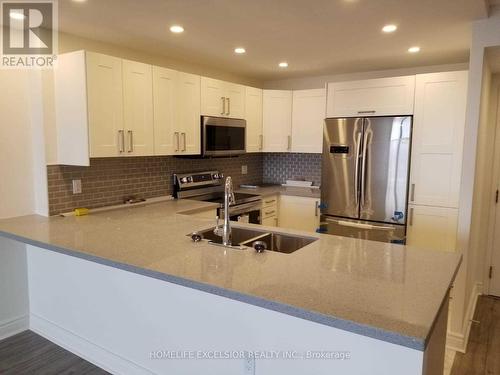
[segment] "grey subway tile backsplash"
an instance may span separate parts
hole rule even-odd
[[[243,184],[262,184],[263,171],[262,154],[247,154],[242,156],[230,158],[199,159],[179,158],[171,156],[165,156],[113,158],[99,158],[91,159],[89,167],[57,165],[51,165],[47,167],[48,175],[49,209],[51,215],[67,212],[79,207],[95,208],[123,203],[124,198],[131,196],[142,198],[149,198],[165,196],[173,193],[173,174],[209,170],[220,170],[225,174],[233,177],[236,186]],[[82,194],[72,194],[72,183],[72,179],[82,179]],[[242,176],[241,165],[248,165],[248,174]]]
[[[123,203],[125,197],[152,198],[173,194],[173,174],[209,170],[220,170],[226,175],[232,176],[237,187],[241,184],[283,183],[288,179],[302,179],[314,181],[315,186],[321,183],[321,154],[269,153],[266,154],[248,154],[237,157],[205,159],[193,158],[180,158],[169,156],[104,158],[91,159],[89,167],[51,165],[47,167],[48,176],[49,210],[51,215],[67,212],[79,207],[95,208]],[[72,179],[80,179],[82,183],[82,194],[72,194]],[[242,176],[241,165],[248,165],[248,174]]]
[[[313,181],[314,185],[321,185],[321,154],[286,153],[266,153],[263,158],[263,182],[279,184],[285,183],[287,179],[293,179]]]

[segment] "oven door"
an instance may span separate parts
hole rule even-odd
[[[252,202],[253,203],[242,204],[230,207],[229,213],[231,221],[235,221],[244,223],[257,224],[261,224],[261,204]],[[218,214],[219,218],[224,219],[224,210],[222,207],[218,209]]]
[[[203,156],[226,156],[242,154],[246,152],[245,143],[246,145],[246,121],[239,119],[233,119],[202,116],[202,134]]]

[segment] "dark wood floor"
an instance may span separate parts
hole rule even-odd
[[[486,296],[480,296],[478,302],[474,318],[478,323],[473,323],[470,334],[469,342],[466,354],[457,353],[455,359],[452,369],[451,375],[500,375],[500,299]]]
[[[58,346],[42,337],[30,331],[26,331],[1,341],[0,342],[0,374],[5,375],[68,375],[72,374],[85,375],[103,375],[108,373],[90,363]]]

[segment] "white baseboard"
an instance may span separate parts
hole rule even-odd
[[[2,340],[29,329],[29,319],[28,315],[24,315],[15,318],[0,322],[0,340]]]
[[[474,286],[470,296],[466,314],[464,318],[464,322],[462,332],[456,332],[448,331],[447,336],[446,347],[457,352],[466,353],[471,327],[472,322],[476,308],[477,304],[478,298],[482,293],[483,287],[482,283],[478,282]]]
[[[30,329],[34,332],[42,336],[65,349],[112,374],[150,375],[155,374],[147,369],[89,341],[80,336],[61,327],[56,324],[36,315],[30,314]]]

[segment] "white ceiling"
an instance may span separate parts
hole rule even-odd
[[[271,80],[312,75],[387,69],[468,61],[471,21],[487,16],[485,0],[142,0],[89,0],[81,4],[70,0],[60,0],[60,30],[88,38],[109,42],[218,68],[233,73],[261,80]],[[384,36],[379,29],[386,23],[399,24],[398,32]],[[171,24],[182,24],[186,31],[178,36],[167,31]],[[412,45],[422,46],[421,54],[410,55],[406,51]],[[232,52],[235,46],[245,46],[247,55],[237,56]],[[290,62],[287,70],[278,69],[277,64],[283,60]]]

